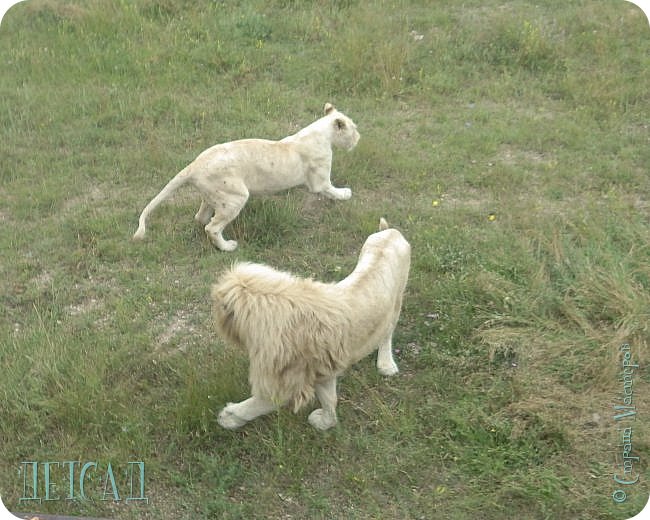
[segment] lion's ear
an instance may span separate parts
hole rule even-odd
[[[335,125],[338,130],[342,130],[346,128],[346,123],[343,119],[339,118],[336,118],[334,122]]]
[[[329,102],[325,104],[324,109],[324,114],[327,115],[336,109],[335,108],[335,107]]]

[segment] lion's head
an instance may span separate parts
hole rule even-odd
[[[332,136],[332,143],[337,146],[349,150],[355,147],[359,140],[360,136],[355,123],[348,117],[344,114],[340,112],[330,103],[326,103],[324,107],[324,114],[330,118],[333,130]]]

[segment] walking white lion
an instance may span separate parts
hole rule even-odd
[[[335,188],[331,182],[332,145],[349,150],[355,147],[360,137],[356,126],[352,120],[327,103],[324,108],[325,115],[300,131],[279,141],[259,139],[244,139],[216,145],[204,151],[191,163],[174,177],[144,209],[139,218],[139,227],[132,238],[141,240],[145,235],[147,218],[158,205],[167,199],[182,185],[190,182],[202,195],[202,202],[194,219],[203,226],[208,237],[217,248],[226,251],[233,251],[237,246],[236,240],[225,240],[222,233],[227,224],[236,218],[251,195],[277,192],[305,184],[313,193],[321,193],[331,199],[346,200],[352,196],[350,188]]]
[[[322,406],[309,414],[309,422],[318,429],[325,430],[336,424],[336,379],[348,367],[378,349],[377,368],[381,374],[389,376],[398,373],[398,368],[392,356],[392,335],[398,320],[410,266],[410,246],[399,231],[392,229],[381,218],[380,231],[369,236],[363,245],[357,265],[351,274],[338,283],[325,283],[297,277],[261,264],[239,263],[224,273],[212,289],[215,323],[219,335],[227,341],[247,349],[249,357],[249,382],[251,386],[251,397],[239,403],[229,403],[219,414],[217,422],[226,429],[237,429],[254,418],[286,405],[297,411],[316,396]]]

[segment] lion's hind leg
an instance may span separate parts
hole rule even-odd
[[[315,410],[309,415],[308,420],[311,425],[320,430],[327,430],[337,424],[336,407],[337,403],[336,382],[336,376],[324,382],[316,384],[315,389],[316,395],[322,407]]]
[[[230,222],[236,218],[248,200],[249,193],[244,183],[239,179],[234,180],[223,180],[223,185],[220,185],[218,190],[209,194],[204,192],[204,201],[199,211],[200,216],[205,216],[207,213],[205,206],[210,206],[214,211],[214,215],[204,228],[208,237],[215,246],[221,250],[226,251],[232,251],[236,249],[238,243],[234,240],[226,240],[223,236],[223,230]]]
[[[218,423],[224,428],[233,430],[239,428],[255,418],[269,413],[277,409],[276,405],[269,401],[259,397],[253,396],[239,403],[230,403],[218,414]]]
[[[200,207],[194,218],[196,222],[197,222],[203,226],[205,226],[209,223],[211,219],[214,214],[214,210],[211,205],[210,205],[203,199],[201,203]]]
[[[392,349],[392,330],[387,338],[380,344],[378,349],[377,366],[379,373],[385,376],[391,376],[398,373],[398,367],[393,358]]]

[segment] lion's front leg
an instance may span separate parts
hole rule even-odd
[[[326,189],[321,192],[326,196],[331,199],[338,200],[349,200],[352,195],[351,188],[337,188],[330,184]]]
[[[309,190],[314,193],[322,194],[331,199],[338,200],[347,200],[351,198],[352,193],[350,188],[337,188],[331,184],[330,172],[329,167],[327,169],[323,168],[323,169],[314,170],[307,175],[306,184]]]
[[[309,423],[316,428],[322,430],[327,430],[337,424],[336,407],[337,402],[336,383],[336,376],[322,383],[320,383],[315,386],[316,395],[322,407],[311,412],[308,418]]]
[[[239,428],[255,418],[270,413],[278,407],[271,402],[261,398],[253,396],[239,403],[228,403],[226,407],[218,414],[218,423],[224,428],[233,430]]]

